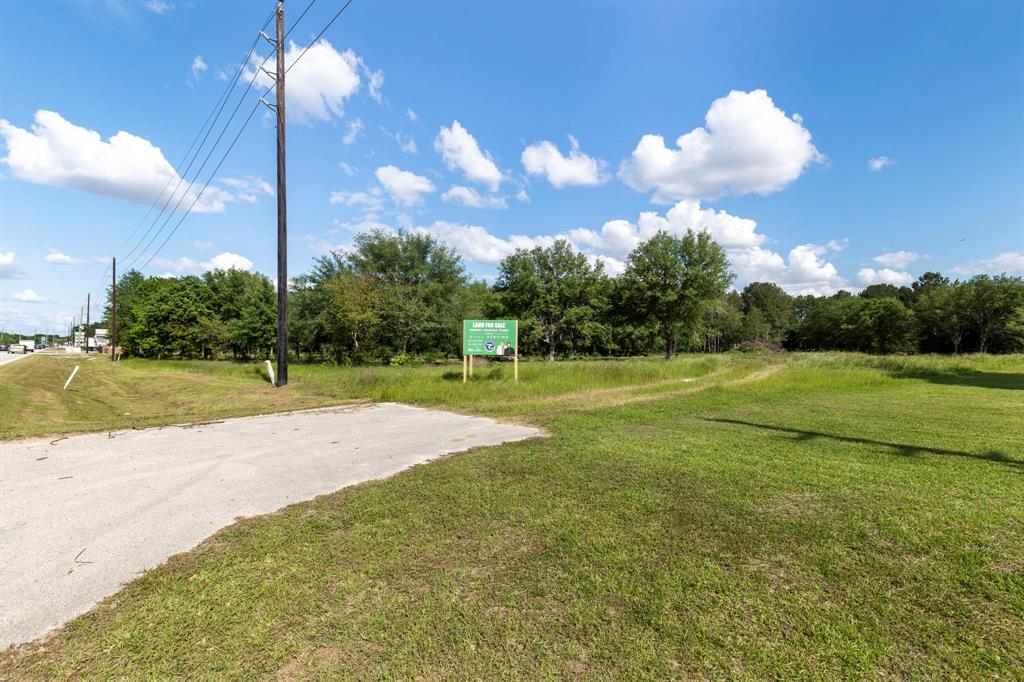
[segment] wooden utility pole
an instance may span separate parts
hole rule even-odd
[[[88,326],[90,325],[91,315],[91,292],[87,294],[87,301],[85,314],[86,320],[86,324],[84,336],[84,340],[85,352],[88,353]]]
[[[277,386],[283,386],[288,383],[287,297],[288,291],[287,250],[286,168],[285,109],[284,8],[282,0],[276,9],[276,103],[277,125],[277,198],[278,212],[277,257],[278,319],[277,348]]]
[[[117,338],[117,312],[116,289],[116,257],[112,257],[112,284],[111,295],[112,305],[111,340],[111,356],[112,362],[116,360]]]

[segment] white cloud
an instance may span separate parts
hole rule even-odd
[[[332,192],[329,198],[329,204],[341,204],[349,207],[362,206],[367,211],[375,211],[381,209],[383,205],[382,191],[378,188],[374,188],[367,192],[361,191],[352,192],[346,191]]]
[[[752,220],[731,215],[725,212],[702,208],[699,201],[682,200],[671,208],[664,216],[652,211],[642,212],[635,224],[625,220],[614,220],[606,222],[599,232],[582,228],[570,230],[568,236],[574,242],[585,246],[597,253],[622,259],[641,242],[651,238],[660,230],[678,236],[684,235],[688,229],[707,229],[714,239],[726,249],[758,247],[766,237],[756,232],[757,223]]]
[[[475,208],[502,209],[508,208],[508,204],[504,197],[496,196],[488,196],[482,195],[472,188],[463,186],[453,186],[441,196],[442,200],[449,203]]]
[[[355,175],[359,172],[357,168],[343,161],[339,162],[339,166],[346,175],[351,176]]]
[[[520,188],[517,192],[515,196],[515,200],[525,203],[530,203],[531,199],[528,193],[524,188]]]
[[[530,175],[544,175],[553,186],[560,188],[567,186],[595,186],[603,183],[607,178],[602,172],[605,162],[582,153],[575,137],[570,136],[571,146],[568,157],[564,156],[554,143],[545,140],[525,148],[521,156],[522,165]]]
[[[191,65],[190,74],[186,81],[186,82],[190,87],[202,77],[202,74],[208,70],[208,66],[201,56],[197,55],[193,60]]]
[[[227,252],[223,252],[213,257],[210,262],[203,265],[213,266],[208,269],[222,269],[226,270],[230,269],[247,270],[251,269],[253,265],[252,261],[238,254]]]
[[[8,252],[0,252],[0,279],[15,279],[24,276],[24,272],[17,263],[15,252],[12,251]]]
[[[54,249],[50,249],[50,252],[44,257],[44,261],[51,264],[70,265],[81,265],[86,262],[82,259],[72,257]]]
[[[872,158],[868,160],[868,167],[871,172],[877,172],[895,163],[895,160],[889,157],[883,155],[878,157]]]
[[[460,169],[468,180],[486,185],[493,192],[498,190],[502,179],[502,175],[488,152],[481,150],[475,138],[456,119],[450,128],[442,126],[434,144],[435,149],[440,153],[449,170]]]
[[[360,118],[357,118],[349,122],[348,129],[343,136],[342,140],[345,145],[349,145],[355,142],[364,130],[364,125]]]
[[[370,96],[379,104],[383,102],[383,97],[380,90],[384,82],[384,75],[382,70],[370,71],[363,63],[364,70],[368,79],[368,87]]]
[[[307,50],[299,63],[288,71],[286,113],[297,123],[309,125],[317,121],[326,121],[344,116],[344,102],[357,92],[361,84],[360,70],[370,74],[361,59],[350,49],[339,53],[326,39],[322,39]],[[257,85],[268,88],[274,84],[272,78],[258,69],[264,58],[255,54],[243,73],[243,79],[252,79],[255,75]],[[306,48],[291,42],[285,53],[285,64],[289,69]],[[383,74],[376,72],[370,78],[371,95],[380,96],[376,91],[383,79]],[[273,74],[276,69],[276,59],[270,58],[265,68]]]
[[[565,235],[577,248],[602,261],[610,274],[621,273],[630,250],[661,231],[681,237],[688,229],[706,230],[726,251],[736,276],[736,286],[741,288],[751,281],[769,280],[777,283],[792,294],[830,294],[847,285],[833,264],[827,260],[827,255],[842,250],[846,241],[832,240],[825,245],[806,244],[793,247],[786,257],[764,247],[765,235],[758,232],[756,221],[701,206],[699,201],[681,200],[663,215],[650,211],[642,212],[636,222],[621,219],[608,221],[598,230],[579,228],[568,231]]]
[[[963,276],[970,276],[980,274],[997,274],[1024,275],[1024,251],[1006,251],[992,258],[975,260],[952,268],[953,273]]]
[[[871,259],[878,264],[892,268],[900,269],[904,269],[922,256],[916,252],[904,251],[897,251],[883,253]]]
[[[9,296],[9,300],[25,303],[47,303],[52,302],[39,294],[31,288],[26,288],[22,290],[14,293]]]
[[[891,268],[882,268],[877,270],[870,268],[861,268],[857,273],[856,278],[859,283],[866,286],[873,284],[889,284],[897,286],[908,286],[914,281],[914,277],[910,273],[903,271],[898,271]]]
[[[153,258],[151,264],[154,268],[168,270],[163,276],[173,276],[173,274],[199,274],[210,270],[219,269],[230,270],[228,269],[249,270],[253,267],[252,261],[245,257],[231,252],[223,252],[206,261],[197,261],[187,257],[182,257],[177,259]]]
[[[668,148],[662,135],[644,135],[631,155],[620,167],[620,176],[627,185],[638,191],[655,190],[654,201],[663,203],[682,198],[713,198],[727,194],[740,195],[754,192],[764,194],[781,190],[799,177],[808,165],[824,159],[812,143],[810,134],[797,113],[790,117],[777,107],[764,89],[750,92],[732,91],[728,95],[713,102],[705,117],[705,127],[699,127],[679,137],[674,148]]]
[[[11,308],[0,304],[0,327],[9,332],[22,334],[29,337],[34,333],[61,333],[65,331],[72,317],[69,313],[58,311],[37,310],[32,312],[27,312],[17,308]]]
[[[183,257],[176,259],[171,259],[156,257],[150,263],[154,268],[167,269],[162,277],[173,277],[174,273],[195,274],[205,271],[200,262],[187,257]]]
[[[587,254],[593,264],[600,263],[605,273],[610,276],[615,277],[622,275],[626,269],[626,262],[609,256]]]
[[[143,6],[154,13],[161,14],[171,9],[173,7],[163,0],[144,0]]]
[[[411,135],[404,135],[400,132],[391,133],[382,127],[381,129],[384,134],[394,140],[401,150],[406,153],[416,154],[418,151],[415,141]]]
[[[726,251],[736,276],[736,286],[740,288],[753,281],[774,281],[791,294],[828,295],[849,285],[828,258],[845,247],[846,240],[832,240],[824,244],[802,244],[794,247],[784,256],[764,247],[766,237],[758,232],[756,221],[712,209],[703,209],[697,201],[681,201],[664,215],[654,212],[642,212],[635,223],[627,220],[609,220],[598,230],[579,228],[552,235],[498,237],[481,226],[438,221],[426,226],[415,226],[408,217],[398,220],[403,229],[429,234],[453,247],[470,263],[494,267],[518,248],[530,249],[536,246],[550,246],[557,238],[564,238],[594,263],[600,262],[609,275],[619,275],[625,270],[628,253],[644,240],[663,230],[675,235],[684,235],[687,229],[707,229]],[[376,221],[340,224],[344,229],[355,232],[371,229],[395,230]],[[340,247],[321,240],[314,248],[321,251]]]
[[[1,159],[17,179],[34,183],[69,188],[144,204],[152,203],[178,187],[170,202],[171,206],[178,204],[187,208],[196,198],[199,188],[190,188],[186,181],[178,185],[179,176],[160,150],[146,139],[121,130],[104,142],[98,132],[74,125],[55,112],[38,110],[30,130],[19,128],[0,118],[0,135],[7,146],[7,155]],[[210,186],[192,210],[201,213],[221,212],[232,197],[218,188]]]
[[[408,171],[404,171],[394,166],[390,165],[377,168],[375,174],[378,180],[391,197],[400,205],[409,206],[422,203],[424,194],[434,192],[435,188],[432,182],[427,178]]]
[[[429,234],[456,249],[467,261],[488,265],[497,265],[504,258],[519,248],[529,249],[535,246],[549,246],[555,241],[554,237],[541,236],[533,237],[518,235],[502,238],[490,234],[485,228],[441,221],[436,221],[432,224],[424,227],[416,227],[414,231]]]
[[[804,244],[792,248],[788,255],[788,263],[776,252],[759,247],[729,251],[730,262],[737,277],[735,284],[738,289],[753,281],[773,281],[792,295],[829,295],[847,286],[835,267],[826,257],[831,249],[826,245]]]
[[[410,121],[414,122],[418,120],[418,116],[416,112],[410,108],[408,108],[406,113]]]
[[[258,194],[263,194],[271,197],[275,196],[275,191],[271,185],[259,177],[250,175],[242,178],[235,178],[225,177],[219,178],[219,182],[232,188],[237,192],[233,198],[237,200],[244,201],[248,203],[256,203]]]

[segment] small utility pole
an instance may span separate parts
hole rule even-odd
[[[112,257],[112,285],[111,292],[112,308],[111,337],[111,356],[112,362],[116,360],[117,338],[117,312],[116,289],[116,257]]]
[[[84,339],[85,351],[88,352],[88,326],[90,325],[91,313],[90,309],[91,307],[91,292],[87,293],[86,316],[86,325]]]
[[[278,3],[276,13],[276,103],[277,125],[277,194],[278,216],[277,245],[278,328],[277,333],[277,386],[287,385],[288,379],[287,297],[288,291],[286,190],[285,93],[284,7],[283,0]]]

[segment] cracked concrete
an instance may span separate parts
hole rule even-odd
[[[196,545],[238,517],[265,514],[300,501],[369,480],[382,478],[444,454],[541,435],[541,429],[480,418],[389,403],[224,420],[220,422],[0,443],[0,647],[33,640],[87,610],[139,574]]]

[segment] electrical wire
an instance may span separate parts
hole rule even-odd
[[[224,104],[229,97],[260,39],[260,34],[267,26],[274,17],[276,10],[276,4],[259,30],[248,50],[245,58],[240,64],[235,76],[225,88],[192,141],[182,158],[174,168],[180,168],[185,162],[208,126],[211,130],[216,123],[216,119],[223,110]],[[172,176],[148,209],[146,213],[129,235],[115,251],[115,255],[119,255],[124,247],[130,242],[152,212],[174,180]],[[178,174],[179,180],[189,172],[187,168],[184,173]],[[193,159],[198,155],[200,149],[197,149]],[[173,192],[167,197],[173,196]]]
[[[178,175],[178,180],[173,191],[168,195],[159,213],[136,244],[126,255],[126,260],[136,253],[140,246],[146,242],[146,248],[152,243],[152,239],[147,244],[146,241],[147,237],[151,234],[153,229],[164,214],[171,200],[177,193],[195,161],[198,157],[207,141],[221,115],[245,68],[248,63],[263,30],[269,23],[270,19],[268,19],[258,33],[246,56],[228,87],[225,91],[225,95],[218,101],[220,103],[215,107],[216,115],[213,117],[213,121],[207,129],[198,147],[195,148],[195,152],[184,171]],[[202,166],[196,173],[196,177],[190,182],[188,187],[178,196],[178,200],[165,221],[164,225],[170,220],[170,216],[180,207],[182,201],[202,171]],[[212,153],[227,127],[230,125],[231,119],[229,119],[213,147],[208,154],[206,161]],[[251,81],[250,84],[246,89],[239,101],[232,116],[237,112],[238,108],[248,91],[251,86]],[[144,252],[144,251],[142,251],[132,263],[133,265]],[[256,75],[254,73],[254,81]],[[270,16],[273,17],[273,12]]]
[[[218,163],[207,179],[204,185],[185,212],[160,244],[139,269],[145,269],[159,253],[178,230],[206,190],[251,120],[263,99],[276,86],[272,86],[263,92]],[[197,178],[206,164],[237,112],[242,102],[254,83],[263,65],[257,69],[239,100],[235,108],[197,173]],[[298,63],[305,54],[320,38],[351,4],[353,0],[347,1],[291,64],[285,70],[285,74]],[[128,268],[130,269],[149,248],[170,221],[170,214],[165,222]],[[316,1],[312,0],[285,36],[289,34]],[[195,185],[195,179],[182,194],[182,198]],[[268,55],[263,64],[270,60]]]

